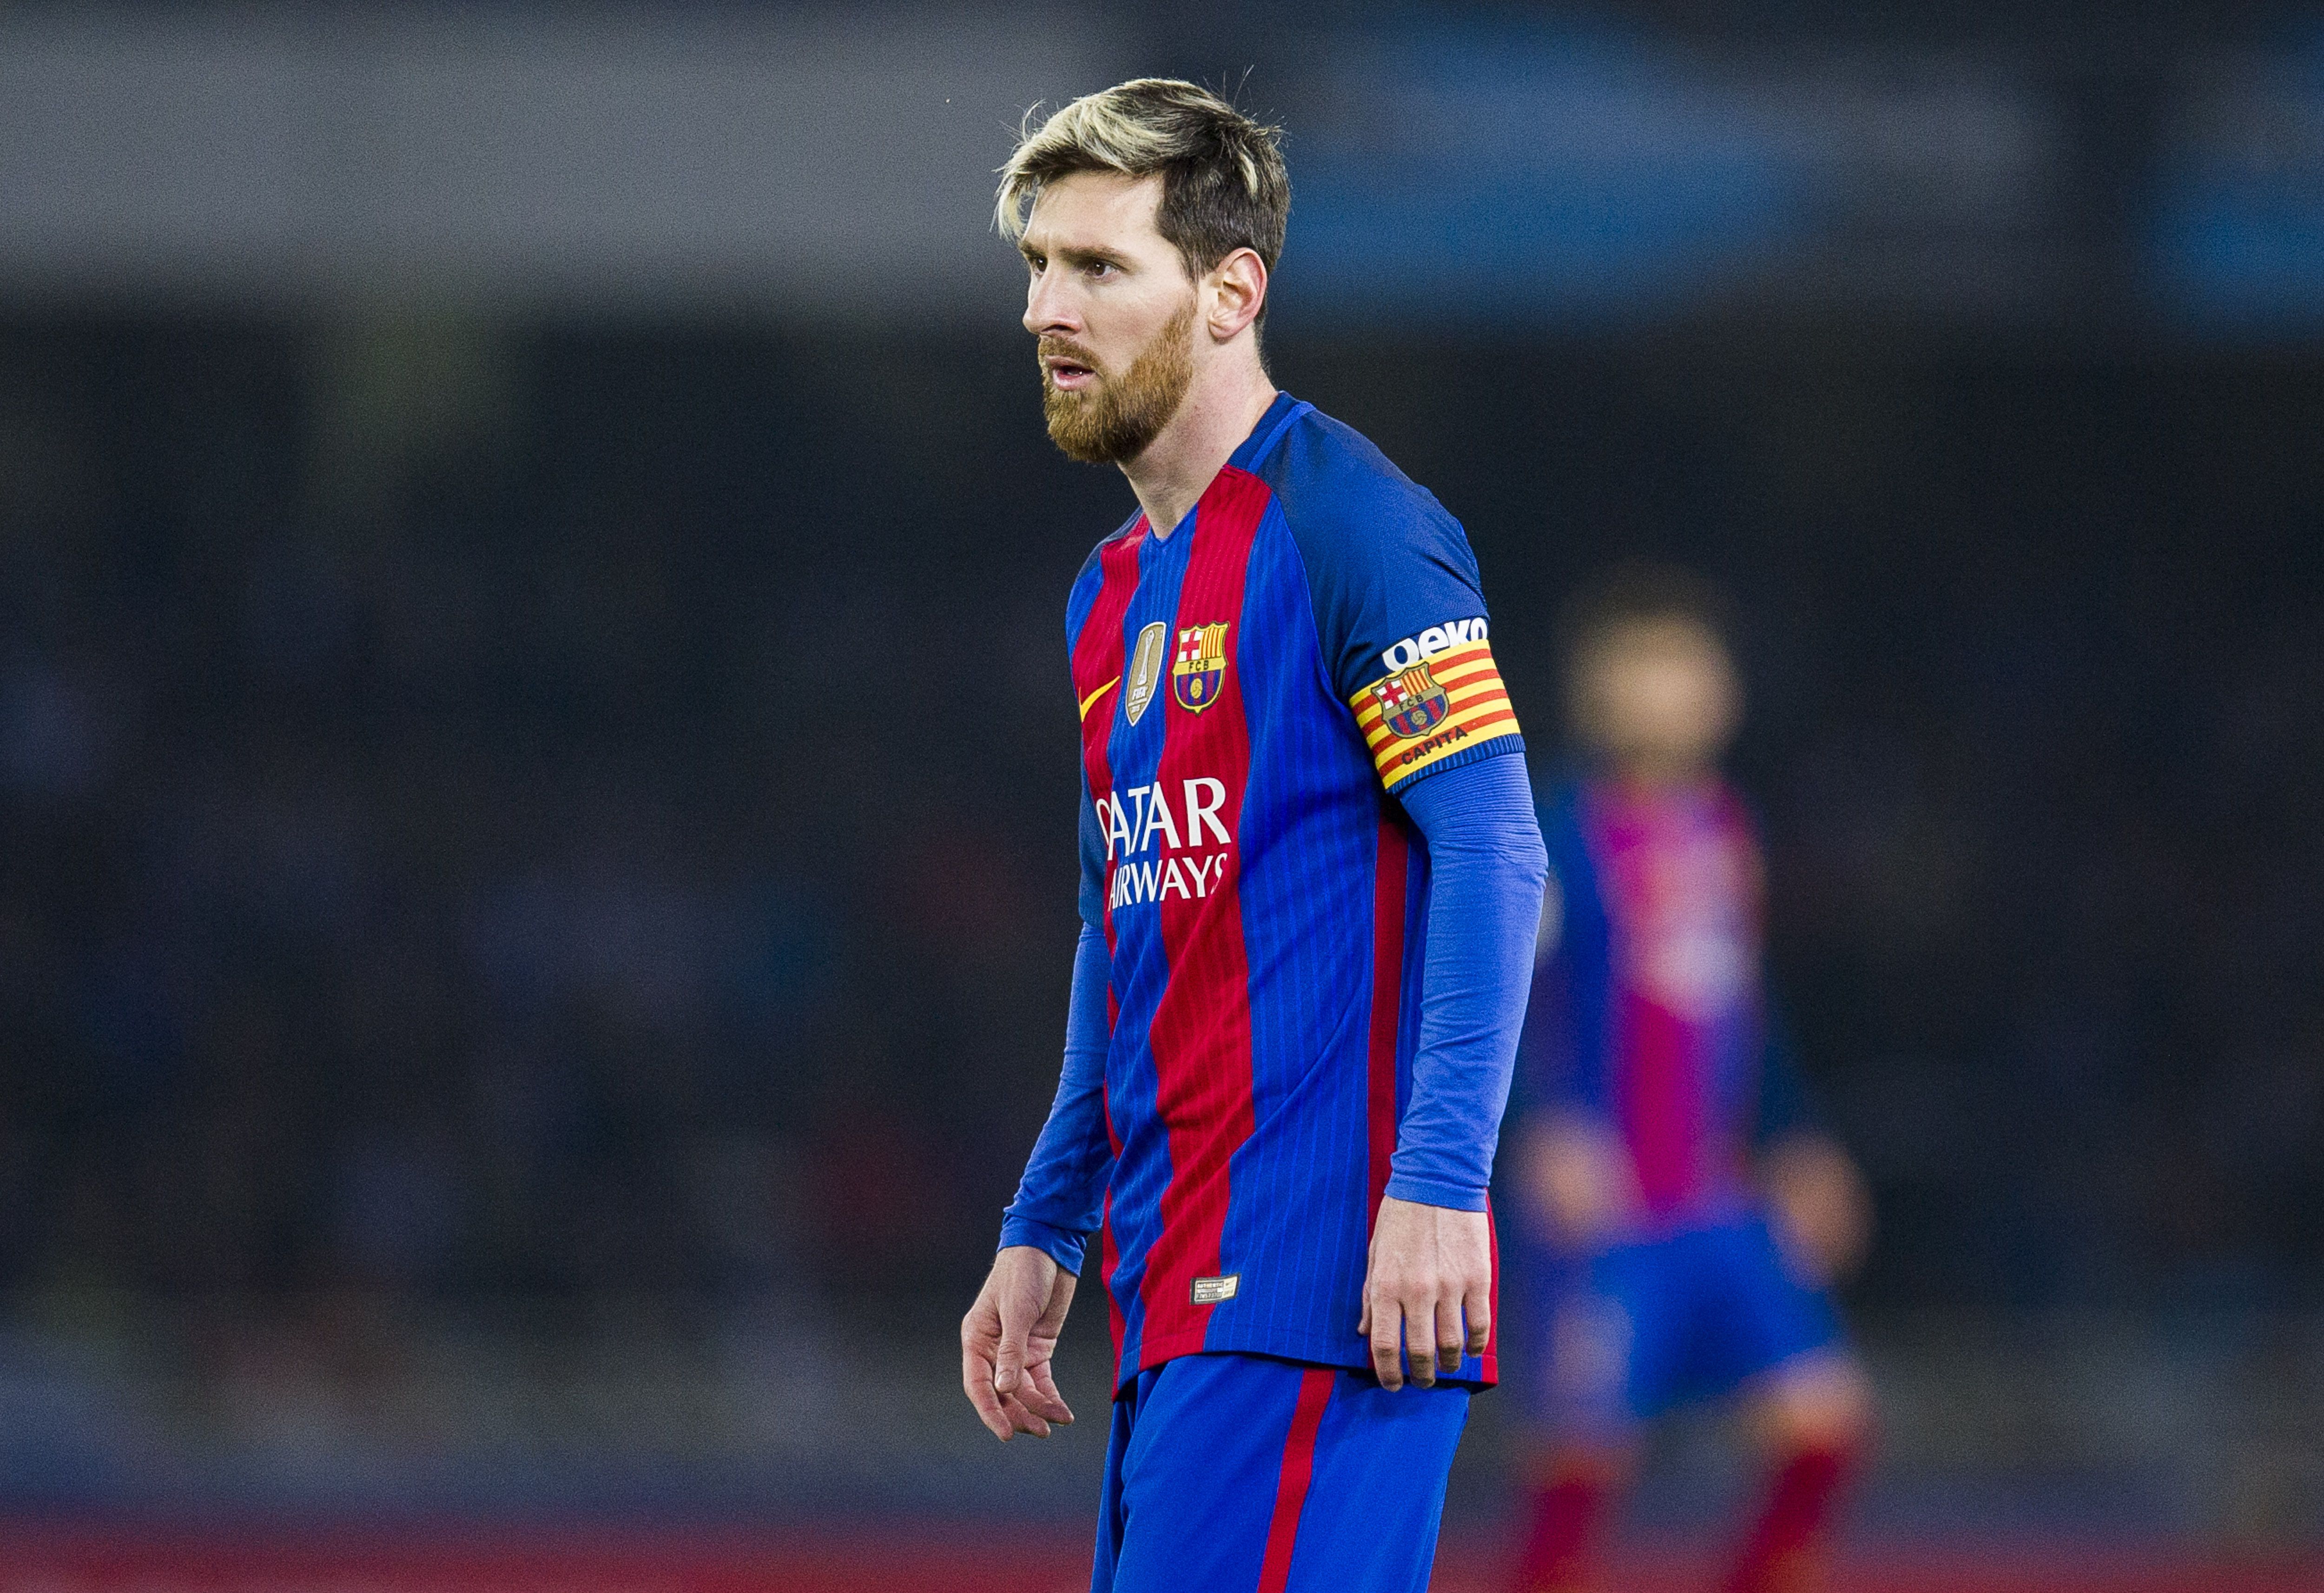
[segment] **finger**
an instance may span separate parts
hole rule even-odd
[[[1419,1387],[1433,1387],[1437,1374],[1434,1330],[1435,1303],[1433,1296],[1415,1294],[1400,1302],[1406,1321],[1406,1357],[1409,1365],[1411,1381]]]
[[[1004,1395],[1014,1394],[1019,1389],[1025,1356],[1025,1333],[1022,1326],[1013,1327],[1004,1320],[994,1354],[994,1385],[996,1391]]]
[[[1363,1300],[1357,1331],[1360,1336],[1369,1337],[1371,1331],[1372,1312],[1369,1290],[1367,1289]]]
[[[1400,1312],[1391,1303],[1368,1310],[1372,1362],[1376,1376],[1383,1387],[1392,1391],[1401,1389],[1404,1380],[1400,1352],[1402,1322]]]
[[[1467,1326],[1467,1350],[1470,1355],[1483,1355],[1490,1344],[1493,1322],[1489,1287],[1472,1288],[1464,1300],[1464,1312]]]
[[[1030,1411],[1016,1397],[1012,1395],[1005,1397],[1004,1404],[1007,1416],[1013,1432],[1045,1438],[1050,1436],[1049,1423],[1039,1415]]]
[[[991,1364],[980,1351],[973,1347],[964,1347],[964,1387],[982,1424],[1002,1441],[1008,1441],[1015,1428],[1005,1410],[1003,1402],[993,1388]]]
[[[1448,1377],[1457,1372],[1465,1354],[1465,1340],[1461,1319],[1461,1301],[1455,1296],[1445,1296],[1438,1301],[1434,1312],[1434,1341],[1438,1366]]]
[[[1026,1368],[1024,1382],[1018,1392],[1018,1397],[1026,1406],[1054,1423],[1072,1424],[1075,1417],[1055,1383],[1051,1362],[1044,1361]]]

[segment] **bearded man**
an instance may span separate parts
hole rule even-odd
[[[1486,1192],[1526,1000],[1545,868],[1516,718],[1494,664],[1476,564],[1460,524],[1360,436],[1272,386],[1259,339],[1290,201],[1276,134],[1194,84],[1143,78],[1077,100],[1025,135],[1001,176],[998,219],[1023,253],[1049,435],[1073,458],[1119,466],[1139,506],[1092,555],[1068,598],[1066,634],[1082,734],[1081,910],[1062,1081],[962,1335],[967,1396],[1000,1439],[1071,1422],[1050,1364],[1093,1232],[1111,1302],[1117,1373],[1093,1590],[1425,1589],[1452,1459],[1472,1391],[1495,1382],[1495,1255]]]

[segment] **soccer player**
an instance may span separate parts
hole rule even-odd
[[[963,1323],[964,1386],[988,1427],[1002,1440],[1070,1421],[1050,1359],[1094,1233],[1117,1354],[1093,1589],[1423,1590],[1469,1392],[1496,1378],[1489,1179],[1523,1010],[1545,865],[1517,721],[1497,674],[1476,564],[1460,525],[1359,435],[1272,386],[1259,336],[1290,199],[1276,134],[1193,84],[1146,78],[1074,101],[1024,138],[1002,173],[999,222],[1022,250],[1049,435],[1073,458],[1120,466],[1139,508],[1089,558],[1067,599],[1066,638],[1081,722],[1080,916],[1061,1085],[1004,1222],[991,1274]]]
[[[1851,1162],[1811,1124],[1763,987],[1760,931],[1761,855],[1750,819],[1717,769],[1739,718],[1740,690],[1711,593],[1684,572],[1643,566],[1620,569],[1570,609],[1565,666],[1569,722],[1590,769],[1544,806],[1552,872],[1520,1059],[1510,1153],[1524,1197],[1510,1214],[1513,1268],[1522,1281],[1525,1356],[1517,1377],[1529,1431],[1530,1531],[1515,1580],[1522,1593],[1588,1586],[1594,1526],[1632,1469],[1639,1427],[1683,1401],[1740,1393],[1769,1456],[1774,1485],[1732,1567],[1729,1588],[1753,1592],[1805,1586],[1836,1488],[1868,1435],[1870,1401],[1826,1293],[1830,1279],[1857,1257],[1868,1234],[1868,1205]]]

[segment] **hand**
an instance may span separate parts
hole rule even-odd
[[[1052,1358],[1078,1280],[1045,1252],[1033,1247],[1013,1246],[1001,1250],[976,1300],[961,1323],[964,1392],[986,1427],[1005,1442],[1017,1432],[1049,1437],[1052,1424],[1071,1424],[1075,1418],[1054,1383]]]
[[[1634,1181],[1620,1143],[1603,1125],[1570,1114],[1555,1114],[1526,1122],[1518,1151],[1522,1186],[1534,1215],[1567,1247],[1578,1250],[1594,1249],[1627,1218],[1634,1204]]]
[[[1383,1387],[1397,1391],[1405,1383],[1400,1347],[1407,1351],[1414,1384],[1432,1387],[1440,1369],[1450,1375],[1467,1354],[1481,1354],[1490,1339],[1493,1266],[1490,1229],[1486,1212],[1459,1211],[1384,1197],[1374,1225],[1358,1332],[1369,1336],[1375,1371]]]
[[[1873,1224],[1870,1199],[1864,1179],[1851,1159],[1837,1143],[1821,1134],[1802,1133],[1780,1140],[1763,1156],[1760,1170],[1778,1234],[1787,1251],[1816,1284],[1828,1284],[1853,1270],[1868,1249]]]

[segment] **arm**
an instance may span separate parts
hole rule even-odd
[[[1551,872],[1525,1031],[1520,1041],[1516,1098],[1522,1105],[1512,1144],[1517,1182],[1526,1212],[1547,1237],[1573,1250],[1591,1249],[1628,1219],[1637,1207],[1633,1176],[1612,1108],[1610,941],[1606,910],[1580,820],[1578,789],[1554,806],[1543,820]]]
[[[964,1388],[985,1425],[1005,1442],[1018,1432],[1047,1437],[1052,1423],[1070,1423],[1074,1417],[1056,1388],[1051,1363],[1084,1258],[1086,1238],[1097,1226],[1113,1156],[1103,1101],[1109,1035],[1109,949],[1096,924],[1102,910],[1102,838],[1096,837],[1094,810],[1084,795],[1082,819],[1082,927],[1075,952],[1060,1082],[1050,1112],[1003,1222],[999,1252],[980,1294],[962,1322]]]
[[[1411,1098],[1401,1124],[1387,1192],[1401,1200],[1482,1212],[1526,1006],[1547,866],[1522,758],[1503,756],[1454,768],[1403,788],[1403,803],[1428,842],[1431,878],[1428,935]]]
[[[1482,1349],[1490,1333],[1491,1242],[1484,1194],[1526,997],[1545,866],[1517,717],[1490,653],[1489,625],[1476,559],[1457,520],[1359,437],[1317,418],[1289,428],[1270,466],[1272,483],[1309,583],[1321,664],[1389,794],[1400,799],[1426,838],[1433,870],[1413,1086],[1373,1235],[1360,1321],[1384,1387],[1403,1386],[1402,1339],[1416,1383],[1433,1384],[1439,1360],[1457,1367],[1465,1346]]]
[[[1105,1067],[1110,1036],[1106,1019],[1109,959],[1102,932],[1086,923],[1082,926],[1074,958],[1061,1079],[1047,1119],[1038,1139],[1015,1196],[1004,1214],[1000,1247],[1030,1246],[1046,1253],[1065,1272],[1078,1275],[1083,1267],[1086,1238],[1099,1226],[1102,1196],[1112,1156],[1104,1109]]]
[[[996,1260],[961,1327],[964,1388],[987,1428],[1005,1442],[1018,1432],[1048,1437],[1051,1423],[1070,1424],[1074,1415],[1056,1387],[1051,1364],[1083,1265],[1087,1234],[1094,1229],[1112,1154],[1104,1119],[1107,956],[1102,936],[1084,923],[1076,951],[1062,1077],[1053,1106],[1004,1220]]]
[[[1788,1253],[1813,1281],[1826,1285],[1853,1271],[1868,1250],[1874,1225],[1870,1193],[1861,1173],[1840,1143],[1823,1128],[1786,1026],[1771,1002],[1763,1019],[1766,1035],[1755,1143],[1759,1179]]]
[[[1453,766],[1406,785],[1399,795],[1428,842],[1431,870],[1428,934],[1413,1085],[1374,1234],[1360,1329],[1371,1340],[1374,1365],[1385,1386],[1401,1386],[1400,1345],[1410,1358],[1413,1380],[1425,1386],[1485,1347],[1490,1332],[1491,1246],[1486,1192],[1525,1008],[1546,867],[1522,758],[1499,756]]]
[[[1759,1085],[1753,1130],[1753,1146],[1763,1150],[1794,1135],[1821,1133],[1820,1114],[1800,1066],[1797,1050],[1784,1016],[1770,1000],[1764,1002],[1760,1020],[1762,1036]]]

